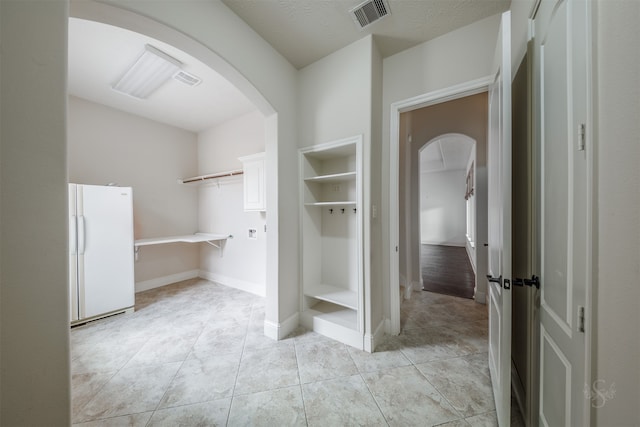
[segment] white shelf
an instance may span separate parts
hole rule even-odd
[[[323,202],[311,202],[305,203],[305,206],[323,206],[327,207],[336,206],[355,206],[357,202],[353,201],[327,201]]]
[[[305,288],[305,295],[311,297],[321,300],[330,302],[356,311],[358,307],[358,296],[357,292],[331,285],[321,284],[313,286],[309,286]]]
[[[330,183],[335,183],[347,181],[351,180],[355,180],[356,176],[356,172],[355,171],[351,172],[340,173],[325,175],[310,177],[303,179],[307,182]]]
[[[176,242],[193,243],[214,241],[225,240],[231,236],[227,234],[199,233],[194,233],[196,234],[175,236],[162,237],[139,239],[134,241],[134,246],[138,247],[141,246],[161,244],[172,243]]]
[[[321,321],[339,325],[345,328],[356,331],[358,330],[358,320],[357,311],[338,306],[327,302],[320,302],[304,312],[306,316],[313,317],[313,322]]]
[[[135,260],[137,261],[139,257],[140,247],[144,246],[173,243],[196,243],[205,242],[210,245],[220,249],[220,257],[222,257],[227,239],[233,238],[233,236],[229,234],[201,233],[196,233],[194,234],[151,238],[139,239],[134,241],[134,248]]]

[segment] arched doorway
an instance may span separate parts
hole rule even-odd
[[[257,87],[236,67],[205,44],[170,26],[137,13],[97,2],[71,2],[69,10],[70,17],[93,21],[125,29],[155,39],[187,54],[209,67],[239,90],[252,103],[265,118],[264,133],[267,172],[266,191],[269,198],[276,198],[278,193],[277,162],[279,123],[278,112]],[[270,321],[277,321],[278,292],[279,288],[277,267],[278,263],[278,234],[272,232],[267,240],[266,287],[266,310],[277,314],[268,316]],[[269,230],[277,230],[278,203],[268,203],[267,226]],[[277,334],[270,333],[271,338],[279,338]]]
[[[476,203],[474,183],[476,157],[475,140],[463,134],[447,134],[437,136],[426,143],[419,151],[419,193],[420,201],[418,205],[420,228],[420,280],[423,290],[466,298],[473,298],[475,293],[475,219]]]

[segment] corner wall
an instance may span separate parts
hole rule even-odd
[[[200,275],[212,281],[265,296],[267,233],[265,229],[266,223],[266,216],[264,212],[244,212],[243,176],[219,179],[218,181],[192,188],[198,195],[199,222],[199,231],[229,234],[235,236],[226,242],[223,257],[220,257],[220,249],[207,245],[200,245]],[[265,123],[262,114],[258,112],[252,112],[200,133],[198,137],[198,175],[241,169],[242,165],[238,157],[264,152]],[[255,229],[257,233],[256,239],[248,239],[248,229]]]
[[[600,380],[596,387],[607,392],[614,383],[615,395],[611,400],[599,400],[592,405],[592,421],[595,426],[619,426],[640,425],[640,370],[637,365],[640,358],[640,309],[640,287],[637,280],[640,274],[640,146],[637,139],[640,134],[640,51],[637,47],[640,43],[640,2],[634,0],[608,1],[594,1],[594,22],[597,29],[594,38],[596,52],[595,65],[596,104],[595,137],[597,146],[596,204],[597,208],[595,245],[597,264],[594,268],[595,285],[593,295],[594,320],[592,324],[593,348],[592,381]]]
[[[68,263],[67,171],[66,166],[66,83],[67,3],[62,1],[16,1],[2,0],[0,4],[0,94],[0,418],[0,426],[48,425],[70,426],[69,310],[67,269]]]

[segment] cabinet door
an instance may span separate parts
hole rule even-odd
[[[244,181],[244,211],[266,211],[265,188],[265,165],[264,158],[251,160],[244,161],[243,167]]]

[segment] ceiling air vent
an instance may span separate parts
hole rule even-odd
[[[201,83],[202,80],[199,78],[182,70],[177,71],[173,76],[174,79],[183,83],[189,86],[195,86]]]
[[[352,17],[360,29],[363,29],[368,26],[386,16],[390,14],[390,9],[386,0],[368,0],[350,10]]]

